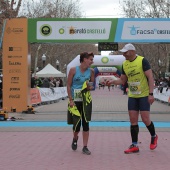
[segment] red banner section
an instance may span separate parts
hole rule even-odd
[[[31,104],[34,105],[46,102],[56,101],[67,97],[68,96],[67,92],[67,88],[65,87],[57,87],[55,88],[32,88],[30,91],[31,100]]]
[[[31,88],[30,93],[31,100],[31,104],[37,104],[41,103],[41,98],[40,93],[38,88]]]

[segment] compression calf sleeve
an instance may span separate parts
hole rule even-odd
[[[151,136],[155,136],[156,135],[155,132],[155,128],[153,122],[151,120],[151,124],[148,126],[146,126],[151,135]]]
[[[137,125],[131,125],[130,127],[132,142],[133,144],[137,144],[138,140],[139,126]]]

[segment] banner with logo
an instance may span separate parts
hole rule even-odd
[[[30,103],[30,91],[29,87],[30,83],[30,59],[28,42],[27,37],[27,19],[25,18],[17,18],[13,19],[7,20],[5,29],[4,33],[3,46],[3,108],[7,108],[7,111],[11,111],[14,107],[15,108],[17,112],[21,112],[27,109],[27,107]]]
[[[125,59],[126,58],[122,55],[112,55],[106,56],[98,55],[94,55],[94,58],[92,66],[93,68],[96,67],[100,67],[100,66],[106,70],[105,66],[106,67],[113,66],[116,66],[117,69],[121,70],[122,64]],[[79,66],[80,64],[80,60],[79,62],[80,57],[79,55],[67,65],[67,76],[71,67]]]
[[[118,19],[118,23],[116,31],[116,35],[114,41],[117,42],[145,42],[143,43],[150,42],[169,42],[170,38],[170,18],[127,18],[125,19]]]
[[[31,42],[60,42],[58,43],[68,42],[72,43],[73,42],[89,42],[87,43],[93,42],[93,43],[101,41],[104,42],[108,42],[111,41],[112,43],[115,36],[115,33],[118,19],[88,19],[90,18],[84,19],[80,18],[76,19],[67,19],[51,18],[49,19],[28,19],[28,41]]]
[[[54,88],[39,88],[40,95],[41,97],[41,101],[44,102],[52,101],[67,97],[67,92],[66,87],[58,87]]]
[[[28,19],[28,42],[45,42],[74,43],[72,42],[79,43],[84,42],[88,43],[109,42],[169,42],[170,36],[170,18],[101,18],[99,19],[95,18],[91,18],[67,19],[52,18],[48,19]]]

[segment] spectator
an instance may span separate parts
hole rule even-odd
[[[54,82],[53,77],[50,77],[50,81],[49,79],[50,84],[50,88],[54,88],[55,86]]]
[[[31,77],[31,88],[35,88],[35,77]]]
[[[41,79],[42,78],[40,78],[36,76],[35,77],[34,79],[35,83],[35,87],[41,87],[43,83]]]
[[[102,85],[99,81],[99,90],[100,88],[101,86],[102,88]]]
[[[50,83],[48,78],[44,78],[42,86],[44,88],[49,88],[50,87]]]
[[[56,80],[56,87],[59,87],[60,82],[58,78]]]
[[[159,88],[158,88],[161,94],[163,92],[163,88],[168,87],[168,80],[166,78],[162,78],[159,85]]]
[[[59,87],[63,87],[63,82],[61,78],[59,78],[60,84],[59,82]]]
[[[169,76],[168,82],[168,86],[170,89],[170,78]]]
[[[107,87],[108,85],[108,89],[110,92],[110,88],[111,84],[109,84],[109,80],[107,81],[106,82]]]

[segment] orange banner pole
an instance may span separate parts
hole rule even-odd
[[[30,105],[30,78],[31,80],[30,71],[30,63],[29,47],[27,37],[27,32],[28,27],[27,20],[26,18],[17,18],[13,19],[7,20],[4,34],[3,45],[3,108],[7,108],[7,111],[11,111],[15,108],[17,112],[21,112],[25,110],[27,110],[27,106]]]

